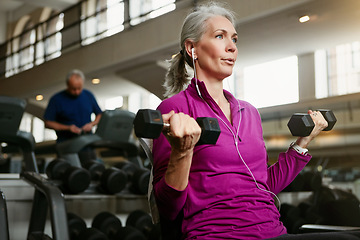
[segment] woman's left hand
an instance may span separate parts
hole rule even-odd
[[[308,113],[311,117],[315,125],[312,131],[309,136],[303,137],[299,137],[295,143],[301,147],[306,148],[311,141],[320,134],[320,132],[328,126],[328,123],[323,116],[320,111],[315,111],[309,110]]]

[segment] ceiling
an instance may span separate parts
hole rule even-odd
[[[359,28],[360,16],[360,0],[305,0],[303,1],[297,1],[301,4],[275,9],[271,12],[264,12],[260,15],[255,15],[247,17],[241,18],[237,29],[239,36],[239,55],[237,63],[239,68],[252,64],[256,64],[296,54],[306,54],[318,49],[334,46],[338,44],[351,42],[360,40],[360,32]],[[117,85],[127,83],[127,88],[123,90],[124,95],[136,87],[133,83],[138,83],[137,79],[142,78],[139,73],[147,74],[147,77],[152,77],[158,79],[163,76],[165,71],[159,62],[169,58],[171,52],[173,54],[178,47],[173,45],[157,49],[156,55],[152,51],[147,60],[152,62],[151,64],[141,65],[134,63],[128,71],[117,68],[108,68],[91,73],[102,79],[104,83],[100,88],[93,86],[88,86],[99,99],[107,98],[114,88],[123,89]],[[5,12],[12,12],[13,14],[41,6],[48,6],[58,9],[65,8],[77,2],[77,0],[0,0],[0,11]],[[159,89],[151,89],[159,85],[153,83],[149,80],[142,86],[153,92],[159,93]],[[309,14],[312,18],[310,22],[301,24],[296,20],[303,14]],[[56,85],[51,89],[46,89],[48,94],[52,94],[56,89],[63,88],[63,83]],[[115,94],[122,94],[118,90]],[[247,1],[238,1],[242,3]]]

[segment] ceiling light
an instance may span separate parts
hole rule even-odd
[[[310,20],[310,17],[307,15],[305,15],[301,17],[300,16],[299,21],[300,23],[304,23]]]
[[[100,79],[96,78],[92,79],[92,84],[94,84],[95,85],[100,83]]]
[[[43,95],[39,94],[37,96],[36,94],[36,98],[35,96],[36,101],[42,101],[43,99]]]

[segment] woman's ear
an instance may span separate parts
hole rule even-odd
[[[185,48],[186,52],[188,55],[189,56],[192,58],[196,57],[195,56],[195,51],[193,42],[189,41],[186,41],[185,44]]]

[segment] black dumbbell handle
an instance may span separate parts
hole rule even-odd
[[[217,135],[215,131],[214,134],[218,136],[214,137],[214,141],[208,140],[206,135],[205,137],[204,134],[204,126],[201,126],[201,122],[199,120],[202,118],[200,117],[196,119],[197,122],[201,128],[201,135],[199,140],[197,144],[197,145],[206,144],[215,144],[218,138],[220,132],[220,128],[218,129],[218,133]],[[166,130],[170,128],[170,124],[168,123],[164,123],[164,126],[163,130]],[[213,118],[206,118],[210,121],[216,121],[217,126],[218,124],[217,119]]]
[[[162,131],[166,130],[170,127],[170,123],[164,123],[162,117],[161,112],[157,110],[145,109],[140,109],[136,115],[134,121],[134,125],[135,133],[137,137],[150,138],[158,138]],[[220,132],[220,128],[218,122],[216,118],[208,118],[200,117],[196,119],[196,120],[202,130],[200,138],[198,144],[215,144],[219,136]],[[150,128],[154,130],[151,134],[145,134]],[[204,121],[205,119],[208,120],[207,123]],[[148,123],[149,120],[152,123]],[[205,127],[204,125],[210,125]],[[210,130],[204,130],[208,128]]]

